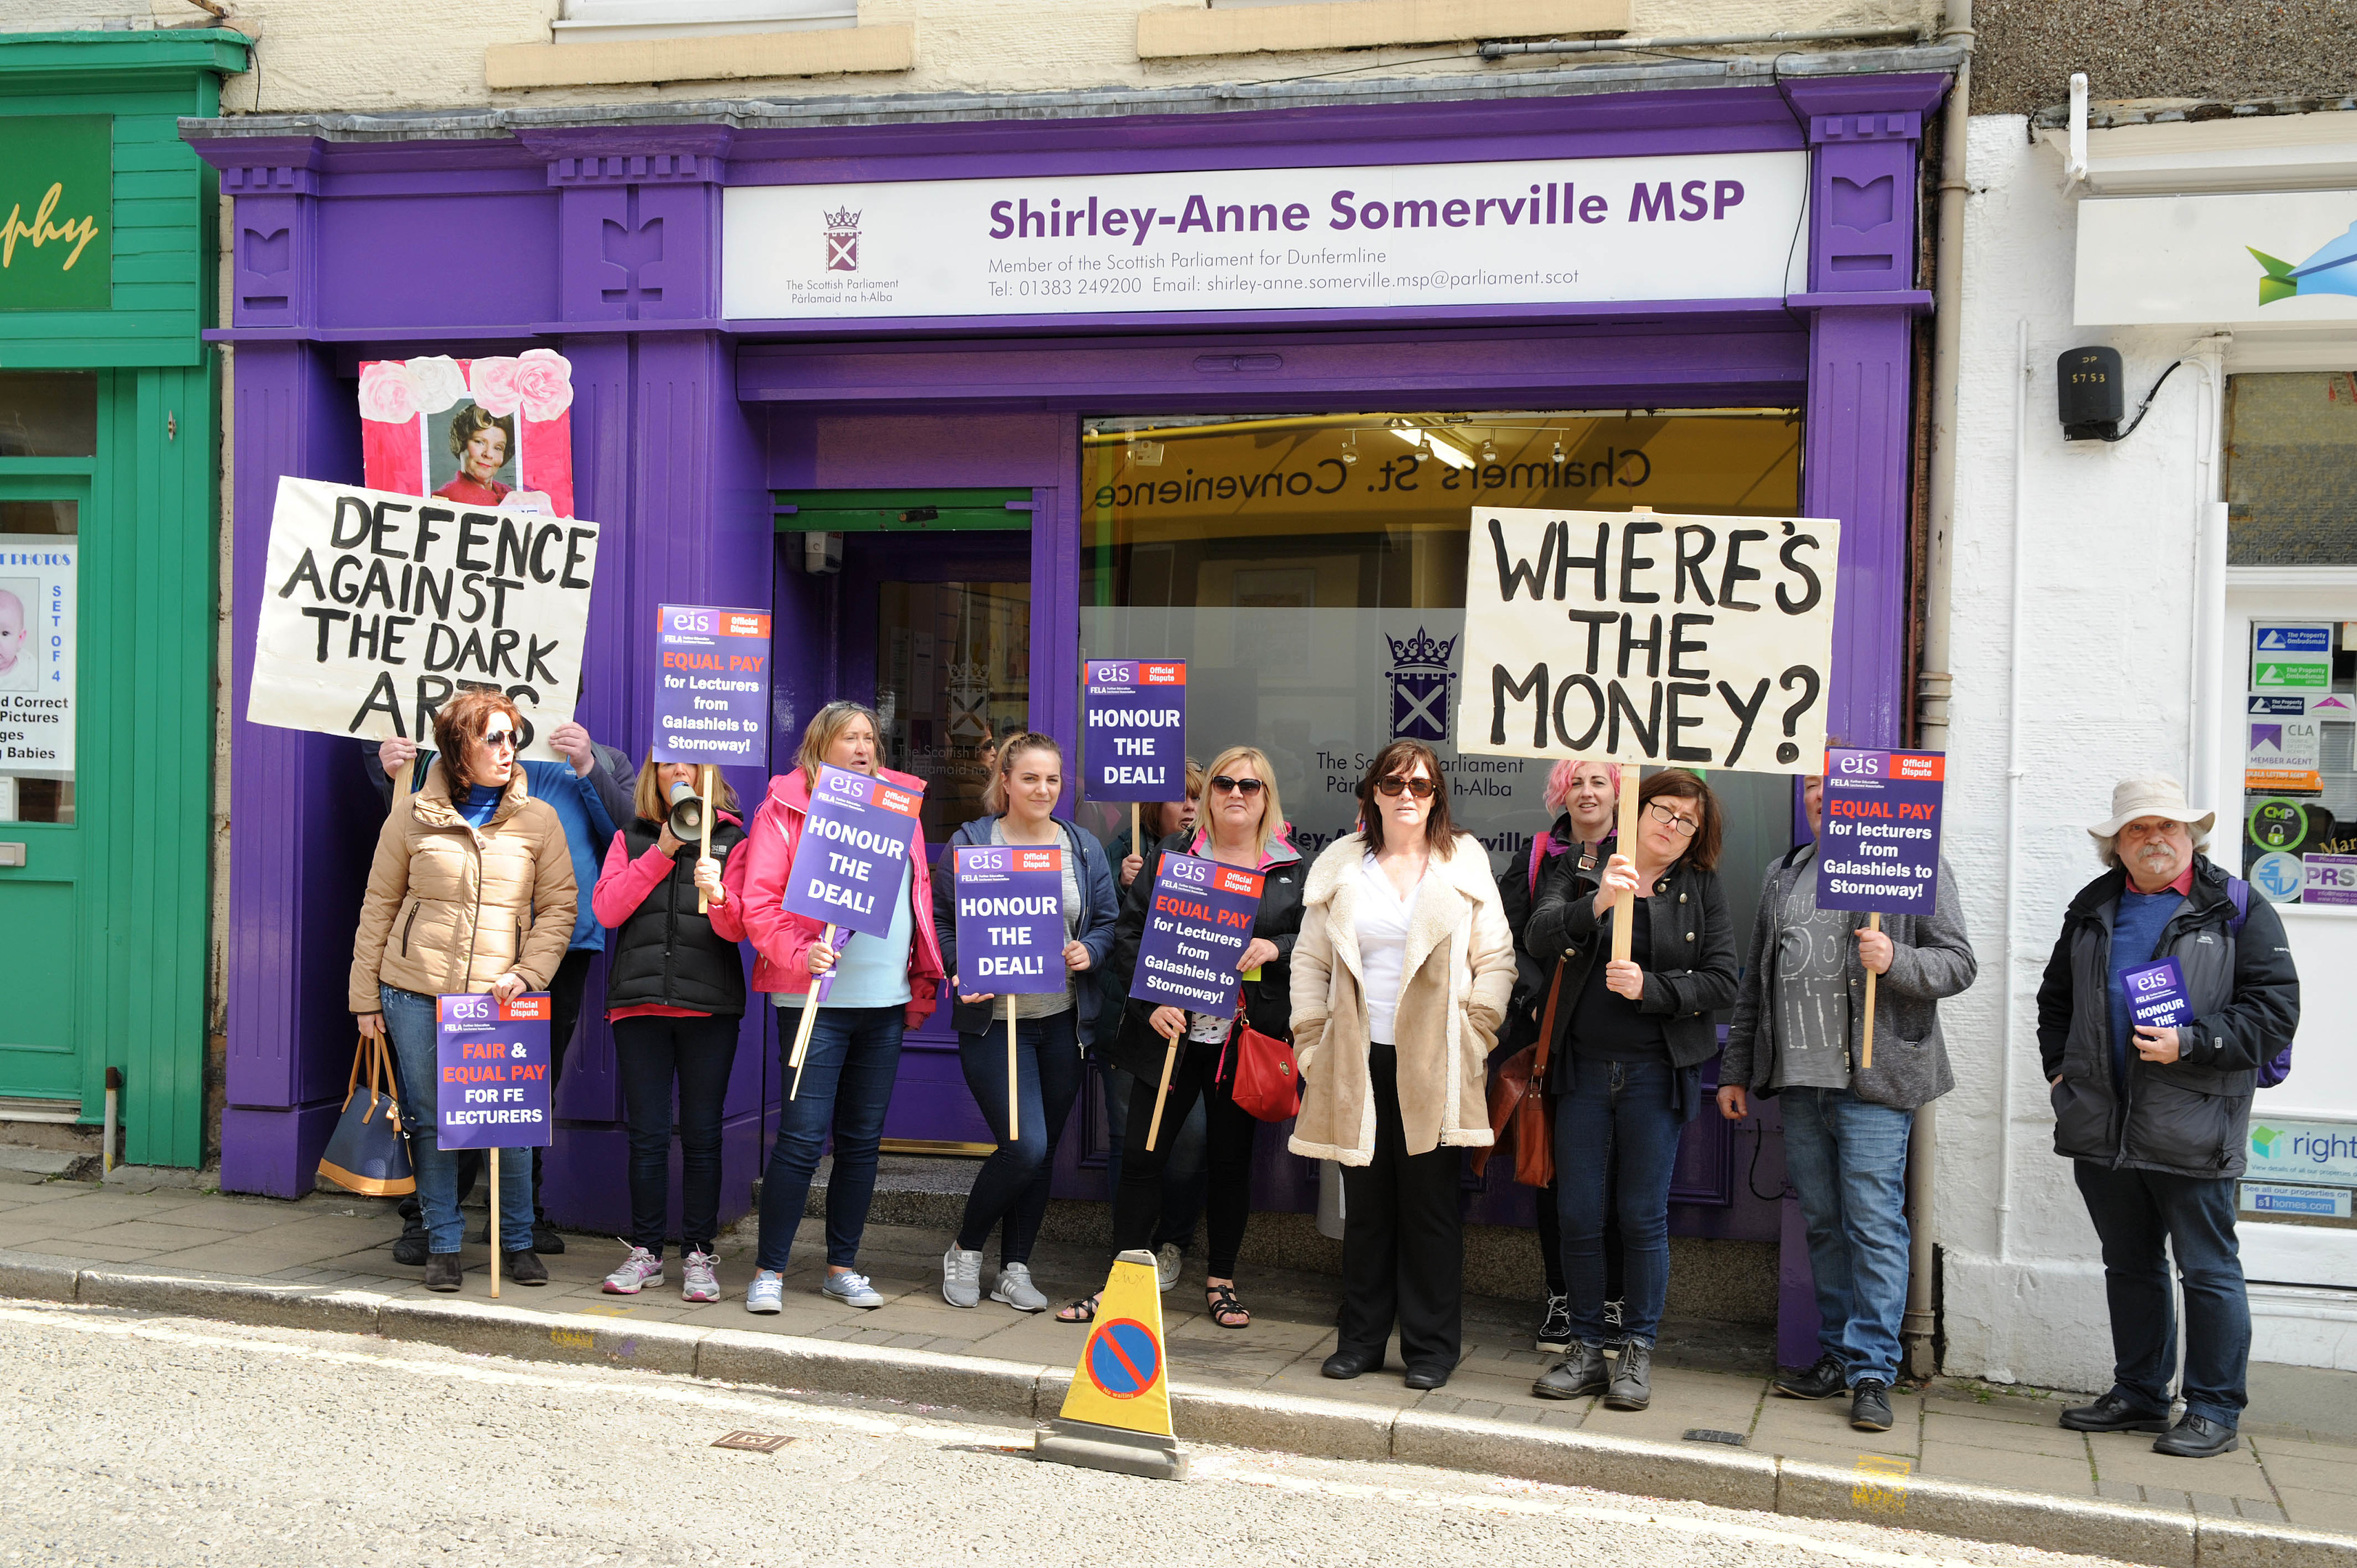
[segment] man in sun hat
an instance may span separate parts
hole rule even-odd
[[[2176,779],[2148,776],[2117,784],[2109,818],[2088,830],[2106,870],[2072,900],[2039,993],[2039,1044],[2056,1117],[2055,1151],[2069,1159],[2101,1244],[2115,1357],[2115,1386],[2094,1403],[2063,1411],[2060,1424],[2077,1431],[2158,1433],[2157,1453],[2203,1458],[2235,1449],[2252,1329],[2234,1226],[2234,1180],[2243,1174],[2256,1069],[2289,1044],[2298,1018],[2298,982],[2275,908],[2201,853],[2215,815],[2189,806]],[[2174,1027],[2132,1024],[2124,972],[2166,959],[2177,961],[2186,1008]],[[2183,1283],[2187,1321],[2183,1417],[2171,1427],[2169,1383],[2178,1360],[2170,1254]]]

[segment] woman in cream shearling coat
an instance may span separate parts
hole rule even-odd
[[[1410,1388],[1439,1388],[1461,1355],[1461,1148],[1491,1144],[1483,1071],[1515,979],[1515,952],[1486,856],[1476,839],[1452,830],[1437,757],[1419,742],[1397,741],[1380,753],[1358,789],[1363,828],[1323,851],[1309,875],[1291,972],[1292,1024],[1306,1096],[1288,1147],[1296,1154],[1340,1163],[1345,1186],[1344,1296],[1337,1349],[1321,1369],[1344,1380],[1378,1368],[1396,1317]]]

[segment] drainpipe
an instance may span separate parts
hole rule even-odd
[[[1948,0],[1941,41],[1963,48],[1944,113],[1933,285],[1935,315],[1929,528],[1917,724],[1918,743],[1926,750],[1947,751],[1951,690],[1951,592],[1956,471],[1956,411],[1961,329],[1961,288],[1964,252],[1971,53],[1975,44],[1971,0]],[[1935,1107],[1928,1104],[1916,1112],[1907,1172],[1909,1208],[1912,1219],[1909,1293],[1901,1333],[1910,1373],[1920,1380],[1937,1371],[1933,1215],[1937,1141]]]

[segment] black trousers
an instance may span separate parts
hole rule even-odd
[[[1216,1045],[1190,1041],[1183,1046],[1173,1071],[1154,1151],[1144,1146],[1154,1118],[1160,1077],[1135,1076],[1125,1133],[1121,1183],[1115,1191],[1113,1213],[1114,1251],[1151,1250],[1161,1218],[1165,1169],[1179,1132],[1200,1096],[1206,1112],[1206,1182],[1204,1209],[1208,1242],[1207,1278],[1232,1279],[1251,1208],[1251,1174],[1257,1122],[1233,1101],[1228,1084],[1216,1079],[1222,1050]]]
[[[1364,1167],[1344,1165],[1343,1296],[1337,1348],[1380,1356],[1396,1320],[1406,1369],[1453,1370],[1462,1355],[1462,1150],[1446,1144],[1415,1156],[1406,1152],[1396,1080],[1396,1052],[1390,1045],[1370,1047],[1369,1077],[1377,1118],[1372,1162]]]

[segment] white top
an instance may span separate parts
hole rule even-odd
[[[1355,920],[1368,1015],[1369,1040],[1375,1044],[1394,1045],[1394,1019],[1402,985],[1405,942],[1415,901],[1429,874],[1429,867],[1403,900],[1372,853],[1364,856],[1361,874],[1368,895],[1357,902]]]

